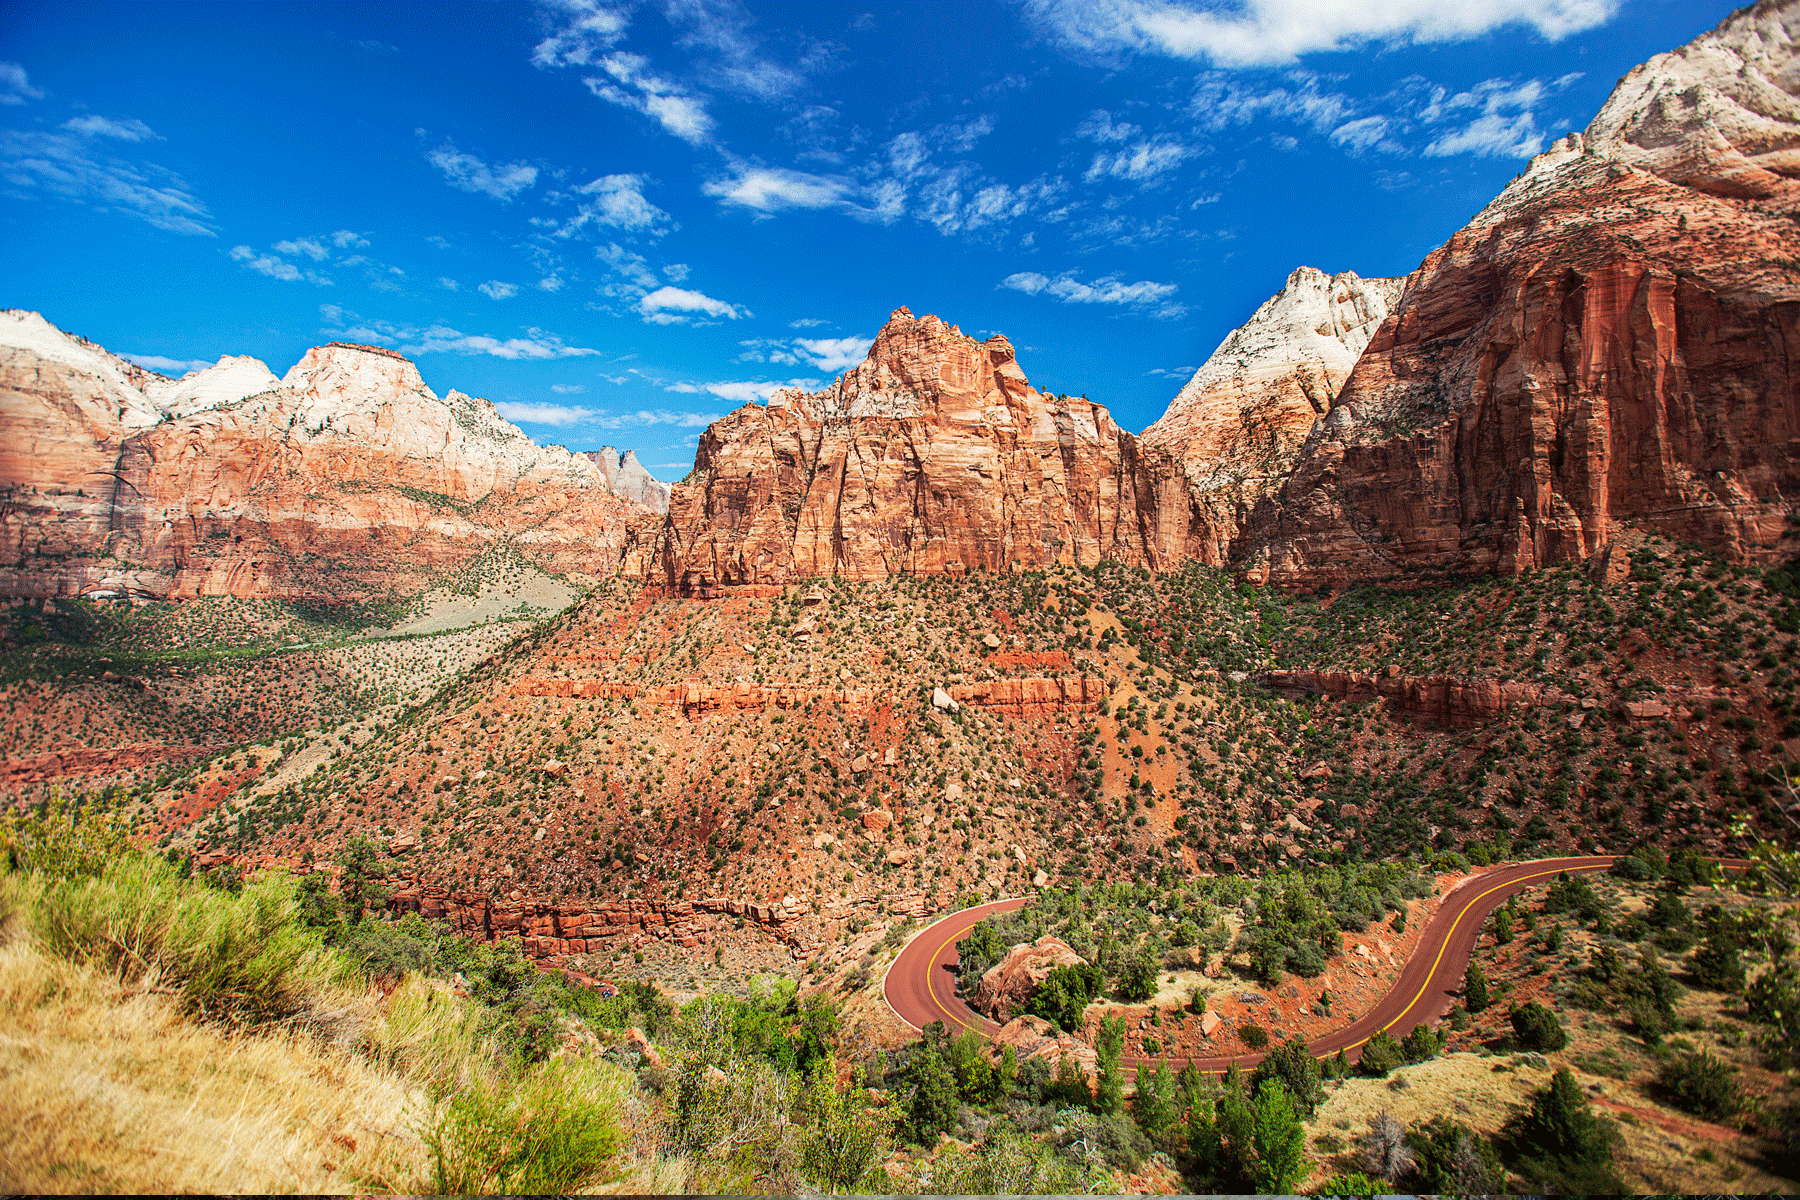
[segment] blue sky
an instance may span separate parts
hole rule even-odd
[[[1005,332],[1038,387],[1090,395],[1134,431],[1155,420],[1193,368],[1298,266],[1402,275],[1471,216],[1549,139],[1586,124],[1620,74],[1716,24],[1732,7],[1712,0],[1259,0],[757,5],[708,0],[411,5],[15,3],[0,14],[0,305],[38,310],[55,323],[173,375],[225,353],[255,355],[281,373],[310,346],[336,337],[395,346],[415,358],[431,386],[488,396],[541,443],[632,448],[663,479],[683,476],[706,421],[789,382],[814,388],[856,362],[891,309],[933,312],[973,333]]]

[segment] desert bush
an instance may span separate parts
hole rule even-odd
[[[1509,1010],[1509,1017],[1517,1043],[1528,1050],[1553,1051],[1562,1049],[1567,1044],[1567,1034],[1554,1012],[1544,1005],[1530,1002]]]
[[[1407,1063],[1418,1063],[1434,1058],[1443,1048],[1445,1036],[1429,1025],[1418,1024],[1400,1042],[1401,1053]]]
[[[1259,1025],[1253,1024],[1246,1024],[1239,1027],[1238,1035],[1243,1044],[1253,1050],[1259,1050],[1267,1046],[1269,1039],[1268,1031]]]
[[[52,878],[66,879],[97,876],[107,864],[133,851],[129,841],[130,823],[115,809],[90,797],[76,803],[57,789],[40,805],[22,809],[9,804],[0,807],[0,866],[15,871],[35,871]]]
[[[1712,1120],[1726,1119],[1736,1114],[1742,1105],[1736,1069],[1708,1052],[1684,1054],[1663,1064],[1656,1077],[1656,1089],[1678,1107]]]
[[[1385,1108],[1370,1118],[1367,1131],[1359,1141],[1359,1160],[1369,1174],[1391,1185],[1410,1174],[1414,1165],[1413,1151],[1408,1143],[1406,1125]]]
[[[1407,1136],[1407,1142],[1414,1156],[1416,1181],[1429,1193],[1472,1195],[1494,1194],[1502,1190],[1506,1178],[1498,1156],[1488,1138],[1446,1116],[1440,1116],[1414,1128]]]
[[[1357,1066],[1359,1073],[1369,1076],[1380,1077],[1400,1066],[1406,1061],[1399,1042],[1383,1030],[1373,1035],[1365,1045]]]
[[[1501,1140],[1513,1170],[1542,1190],[1556,1194],[1616,1193],[1622,1190],[1612,1165],[1620,1137],[1611,1123],[1595,1115],[1578,1082],[1567,1068],[1559,1068],[1548,1085],[1535,1091],[1527,1104],[1503,1127]]]
[[[877,1103],[862,1089],[839,1090],[834,1069],[819,1071],[804,1096],[806,1119],[800,1141],[799,1159],[802,1172],[816,1185],[832,1193],[857,1190],[878,1170],[899,1115],[890,1102]]]
[[[1254,1092],[1266,1078],[1275,1080],[1284,1086],[1296,1108],[1305,1116],[1310,1118],[1323,1097],[1320,1062],[1308,1050],[1305,1042],[1298,1038],[1290,1038],[1268,1053],[1252,1074],[1250,1085]]]
[[[433,1190],[440,1194],[566,1194],[602,1181],[626,1139],[615,1116],[628,1086],[621,1070],[597,1061],[559,1060],[539,1065],[514,1078],[478,1078],[440,1105],[421,1135],[431,1159]]]
[[[102,966],[141,986],[174,988],[190,1011],[206,1018],[253,1024],[301,1016],[324,989],[353,975],[344,959],[323,949],[317,934],[299,925],[294,881],[288,875],[270,874],[234,893],[179,879],[170,863],[129,852],[104,866],[98,875],[82,877],[13,876],[14,884],[32,893],[25,907],[37,938],[52,953]]]

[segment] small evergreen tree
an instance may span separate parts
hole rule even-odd
[[[1288,1194],[1306,1173],[1304,1128],[1292,1100],[1284,1087],[1272,1078],[1262,1082],[1257,1092],[1252,1143],[1255,1155],[1252,1181],[1256,1190],[1264,1194]]]
[[[1554,1012],[1546,1006],[1533,1002],[1513,1008],[1509,1011],[1509,1018],[1513,1026],[1516,1040],[1522,1046],[1530,1050],[1553,1051],[1562,1049],[1567,1044],[1567,1034]]]
[[[1611,1166],[1620,1138],[1612,1124],[1594,1114],[1578,1082],[1568,1068],[1559,1068],[1548,1085],[1533,1092],[1527,1107],[1514,1116],[1503,1131],[1503,1140],[1512,1158],[1511,1167],[1541,1190],[1557,1194],[1617,1193],[1623,1190]]]
[[[1308,1117],[1312,1116],[1318,1103],[1323,1099],[1320,1064],[1309,1052],[1303,1039],[1293,1038],[1285,1041],[1272,1050],[1256,1068],[1251,1077],[1251,1086],[1259,1090],[1262,1083],[1271,1080],[1281,1083],[1286,1090],[1295,1108]]]
[[[1108,1016],[1101,1021],[1096,1038],[1097,1067],[1095,1105],[1097,1112],[1106,1115],[1120,1115],[1124,1110],[1123,1086],[1124,1081],[1120,1066],[1124,1037],[1124,1021],[1117,1016]]]
[[[1487,977],[1479,964],[1471,961],[1465,973],[1463,989],[1463,1005],[1471,1013],[1483,1011],[1491,1004]]]

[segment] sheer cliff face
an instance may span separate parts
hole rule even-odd
[[[577,456],[592,461],[612,494],[657,513],[668,512],[671,485],[656,479],[639,463],[634,450],[621,452],[608,445],[597,451],[578,452]]]
[[[1327,416],[1316,425],[1291,477],[1233,551],[1239,564],[1289,587],[1428,571],[1511,571],[1586,558],[1605,545],[1621,519],[1751,560],[1795,551],[1788,520],[1800,493],[1800,264],[1794,255],[1800,206],[1800,5],[1792,0],[1750,8],[1683,49],[1655,58],[1627,76],[1586,132],[1561,140],[1409,278],[1403,300],[1375,335]]]
[[[358,598],[411,586],[505,538],[557,570],[599,574],[613,571],[633,508],[612,496],[592,463],[558,448],[540,449],[484,402],[454,391],[439,399],[410,362],[389,350],[336,344],[312,350],[281,380],[254,358],[230,358],[179,381],[149,374],[51,326],[35,313],[0,313],[0,556],[0,594],[51,596],[107,591],[162,597],[212,595]]]
[[[904,307],[893,314],[862,363],[821,393],[777,395],[766,407],[746,406],[710,426],[699,443],[693,482],[675,486],[659,558],[668,583],[694,591],[716,584],[777,583],[824,573],[872,579],[895,573],[994,571],[1114,559],[1160,567],[1209,552],[1178,461],[1117,428],[1106,410],[1083,399],[1046,395],[1030,386],[1003,336],[978,342],[933,316],[915,318]]]

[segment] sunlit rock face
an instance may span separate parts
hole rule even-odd
[[[391,350],[338,343],[314,348],[280,380],[255,358],[232,357],[175,381],[144,371],[24,311],[0,313],[0,493],[0,594],[62,596],[103,592],[170,598],[215,595],[360,599],[411,586],[504,540],[559,571],[600,574],[615,570],[627,526],[643,510],[616,497],[592,461],[559,448],[539,448],[488,403],[453,390],[441,399],[425,385],[414,364]]]
[[[1800,215],[1800,4],[1757,4],[1682,49],[1654,58],[1625,77],[1586,131],[1556,142],[1478,216],[1421,264],[1304,447],[1291,476],[1232,551],[1252,573],[1292,587],[1431,572],[1513,571],[1586,558],[1609,544],[1614,523],[1625,520],[1753,562],[1794,551],[1789,519],[1800,484],[1800,281],[1795,218]]]

